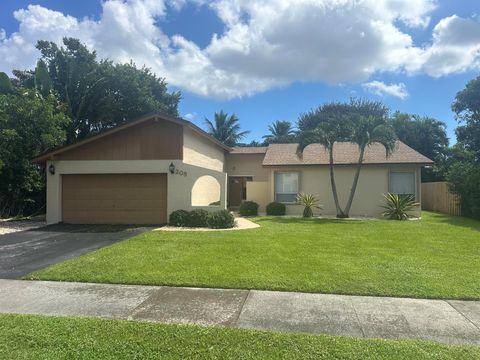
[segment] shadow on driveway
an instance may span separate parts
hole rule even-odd
[[[43,227],[4,235],[0,235],[0,278],[13,279],[22,277],[31,272],[68,259],[79,256],[102,247],[110,245],[118,241],[124,240],[153,228],[123,225],[82,225],[56,224]]]

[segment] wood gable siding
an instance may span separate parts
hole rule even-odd
[[[183,160],[183,126],[172,122],[153,119],[145,122],[99,138],[93,141],[56,155],[56,160],[168,160],[172,159]]]

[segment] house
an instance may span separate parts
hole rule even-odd
[[[261,212],[270,201],[287,203],[287,214],[300,214],[303,208],[293,203],[298,192],[314,193],[320,197],[324,214],[336,214],[331,194],[327,154],[324,148],[315,144],[306,148],[302,159],[297,157],[295,144],[276,144],[265,147],[227,147],[188,121],[159,114],[151,114],[120,126],[107,130],[78,142],[54,149],[38,156],[33,162],[45,165],[47,180],[47,223],[88,223],[162,224],[167,222],[168,216],[173,210],[202,208],[211,211],[239,206],[244,199],[259,202]],[[367,150],[351,214],[361,216],[377,216],[381,213],[382,195],[387,192],[412,193],[420,201],[420,168],[433,162],[399,141],[396,151],[388,158],[382,145],[374,145]],[[335,147],[335,170],[340,202],[345,203],[352,181],[359,149],[352,143],[338,143]]]

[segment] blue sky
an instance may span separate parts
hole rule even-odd
[[[44,1],[4,0],[0,4],[0,71],[9,71],[13,68],[30,68],[38,55],[32,45],[38,39],[59,40],[63,36],[78,37],[97,50],[100,56],[107,56],[116,61],[128,61],[131,57],[139,66],[144,63],[161,76],[165,76],[173,89],[182,91],[183,97],[180,106],[180,114],[203,127],[203,117],[212,117],[214,112],[222,109],[239,117],[243,129],[252,131],[247,140],[258,139],[267,132],[268,125],[275,120],[287,120],[295,122],[299,114],[328,101],[347,101],[351,96],[383,101],[391,109],[431,116],[447,123],[449,135],[453,142],[456,123],[450,106],[456,94],[471,79],[478,76],[480,65],[480,3],[475,0],[404,0],[405,7],[394,0],[365,1],[366,5],[336,6],[334,0],[321,0],[314,6],[297,1],[294,6],[287,0],[274,0],[275,7],[264,6],[263,2],[226,0],[206,2],[199,0],[125,0]]]

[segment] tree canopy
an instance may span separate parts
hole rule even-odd
[[[265,144],[284,143],[291,143],[296,140],[295,133],[291,123],[287,121],[275,120],[268,128],[270,133],[264,136],[263,137]]]
[[[219,112],[215,112],[213,121],[211,121],[207,118],[205,118],[205,123],[209,134],[224,144],[228,146],[236,146],[250,131],[240,131],[240,127],[239,120],[235,114],[228,115],[227,113],[222,110]]]
[[[391,123],[399,139],[403,142],[423,155],[429,158],[435,162],[434,168],[422,169],[422,181],[426,182],[431,181],[437,181],[444,180],[444,169],[448,148],[449,142],[446,131],[446,123],[427,116],[421,116],[413,114],[404,113],[396,111],[391,118]]]
[[[475,79],[469,81],[464,89],[458,92],[452,105],[452,109],[456,114],[457,119],[460,124],[456,129],[457,141],[465,146],[466,149],[474,152],[477,161],[480,161],[480,76]]]
[[[39,41],[37,47],[40,51],[42,56],[34,72],[22,71],[15,71],[16,81],[20,86],[30,88],[34,86],[44,95],[48,93],[51,86],[58,99],[65,107],[65,114],[73,120],[66,130],[68,143],[85,137],[94,132],[118,125],[149,112],[160,112],[174,116],[178,116],[177,107],[181,97],[179,92],[168,92],[167,84],[163,78],[159,78],[147,68],[138,69],[134,63],[122,64],[115,64],[108,60],[98,60],[95,51],[91,51],[77,39],[65,38],[62,46],[46,41]]]
[[[31,158],[51,147],[62,143],[65,139],[65,129],[70,120],[65,114],[58,110],[58,104],[54,96],[42,97],[36,91],[31,89],[21,94],[8,94],[0,95],[0,216],[14,216],[25,213],[31,213],[44,205],[44,174],[38,171],[37,166],[30,162]]]

